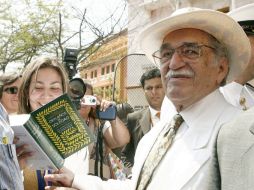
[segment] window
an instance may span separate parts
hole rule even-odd
[[[95,70],[94,72],[94,76],[96,79],[97,75],[97,70]]]
[[[84,78],[87,79],[87,74],[86,72]]]
[[[110,71],[110,66],[109,64],[106,68],[106,73],[108,74]]]
[[[91,73],[91,78],[95,77],[94,76],[93,70]]]
[[[112,64],[111,67],[111,72],[114,72],[115,70],[115,64]]]
[[[105,73],[105,68],[103,68],[105,67],[101,68],[101,75],[104,75]]]

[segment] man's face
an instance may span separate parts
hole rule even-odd
[[[165,95],[164,88],[163,90],[161,78],[157,77],[155,78],[149,79],[144,81],[144,88],[145,96],[150,106],[154,109],[159,111],[161,109],[161,105],[164,97]]]
[[[189,44],[204,45],[206,46],[200,46],[200,56],[193,58],[188,57],[188,53],[192,54],[192,49],[188,47],[184,55],[179,51],[173,53],[171,59],[161,64],[161,68],[162,80],[164,87],[166,91],[166,94],[176,107],[177,110],[179,111],[189,106],[198,101],[213,91],[218,88],[221,82],[225,77],[227,73],[228,69],[228,64],[226,60],[227,59],[219,58],[216,59],[215,51],[212,46],[208,33],[195,29],[180,29],[167,34],[163,41],[163,45],[161,51],[162,56],[164,51],[163,47],[172,48],[177,48],[185,44]]]

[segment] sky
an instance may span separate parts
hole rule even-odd
[[[99,27],[104,29],[105,31],[110,30],[111,24],[112,23],[110,22],[115,23],[116,21],[120,16],[121,13],[122,15],[125,0],[64,0],[66,8],[67,7],[78,7],[80,11],[81,10],[87,9],[87,18]],[[127,8],[124,15],[122,19],[121,26],[125,25],[126,27],[127,19]],[[111,17],[109,16],[113,13],[114,13],[113,20],[107,20],[105,23],[105,19]],[[78,23],[76,23],[76,24],[71,21],[70,23],[75,26],[78,27]],[[87,36],[87,38],[92,38],[92,34],[91,36]]]
[[[122,14],[125,0],[63,0],[63,4],[65,8],[67,8],[69,12],[73,11],[73,7],[77,10],[83,11],[86,7],[87,11],[87,18],[92,22],[103,30],[106,30],[104,31],[110,30],[110,26],[111,21],[112,23],[116,22],[115,20],[119,18],[120,14]],[[63,20],[69,25],[70,31],[73,30],[78,30],[79,24],[80,23],[76,21],[71,19],[69,20]],[[24,7],[23,2],[19,0],[11,0],[13,1],[12,5],[14,6],[13,8],[17,10],[22,11],[22,7]],[[122,26],[126,26],[127,20],[127,7],[125,13],[123,16],[122,21],[120,24]],[[87,33],[85,33],[87,42],[89,42],[93,40],[93,34]],[[19,64],[15,63],[15,67],[13,69],[13,65],[8,66],[6,70],[16,70],[16,66],[22,68],[22,66],[18,65]],[[78,43],[78,39],[72,39],[73,44],[68,44],[68,46],[73,47],[75,47]],[[105,19],[110,17],[109,16],[114,12],[113,20],[107,20],[105,23]],[[44,0],[45,2],[47,1],[52,2],[58,0]],[[20,14],[17,16],[21,17],[25,15],[26,14]],[[3,3],[4,0],[0,0]]]

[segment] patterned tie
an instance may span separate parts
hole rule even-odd
[[[169,148],[175,136],[177,130],[183,122],[183,118],[178,114],[176,114],[171,122],[169,127],[165,129],[162,130],[162,131],[156,140],[144,164],[141,172],[139,177],[138,184],[136,190],[145,190],[147,187],[153,174],[153,173]]]

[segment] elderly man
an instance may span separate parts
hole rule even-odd
[[[151,55],[160,62],[160,68],[166,96],[170,99],[172,103],[168,108],[169,112],[167,122],[162,121],[148,133],[143,137],[138,146],[135,157],[132,179],[124,181],[117,181],[111,180],[104,182],[92,176],[76,176],[64,170],[60,170],[60,174],[46,176],[45,179],[55,181],[60,181],[66,186],[71,186],[79,189],[92,190],[102,189],[151,190],[157,189],[164,190],[170,189],[175,190],[195,189],[210,190],[220,189],[219,183],[212,178],[210,174],[213,174],[216,169],[210,158],[214,147],[217,133],[221,125],[229,120],[239,114],[240,110],[227,103],[218,89],[223,83],[224,85],[228,73],[229,81],[241,67],[249,61],[250,55],[250,45],[247,37],[242,29],[233,19],[226,15],[217,11],[194,8],[186,8],[178,10],[169,17],[153,24],[141,33],[141,46],[147,55],[152,59]],[[172,124],[169,120],[173,120]]]
[[[218,157],[220,175],[221,187],[222,190],[250,190],[254,189],[254,168],[253,164],[254,152],[254,121],[253,117],[254,113],[254,108],[252,107],[235,120],[230,123],[223,126],[219,132],[217,143],[217,152],[215,152],[214,158],[217,159]],[[229,15],[236,20],[237,20],[247,34],[252,46],[252,57],[251,61],[253,66],[254,56],[254,4],[250,4],[231,11]],[[248,71],[245,72],[253,72],[253,68]]]

